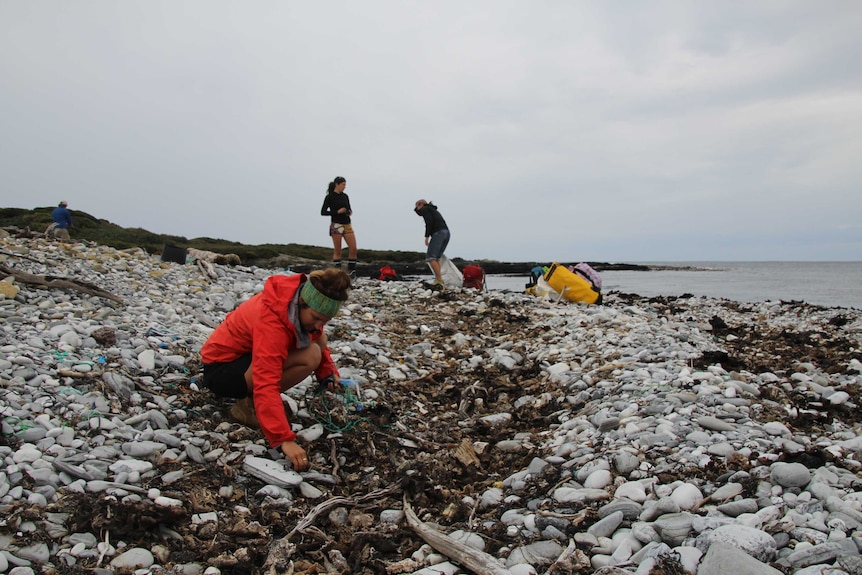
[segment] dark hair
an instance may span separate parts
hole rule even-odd
[[[339,176],[339,177],[334,178],[334,180],[328,184],[328,186],[327,193],[331,193],[333,192],[336,185],[346,182],[345,178]]]
[[[340,301],[345,301],[348,299],[350,290],[352,286],[350,276],[346,271],[334,268],[330,268],[325,270],[318,270],[312,271],[309,275],[309,280],[316,289],[328,297]]]

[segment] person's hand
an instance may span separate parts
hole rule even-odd
[[[306,451],[298,444],[294,441],[289,441],[281,444],[281,449],[286,458],[290,460],[295,471],[300,471],[304,470],[308,467],[308,463]]]
[[[334,393],[340,392],[340,376],[334,373],[332,375],[328,376],[322,380],[320,380],[318,391],[321,391],[324,383],[325,383],[328,391]]]
[[[430,239],[429,237],[425,237],[424,240],[424,242],[427,248],[428,244],[429,246]]]

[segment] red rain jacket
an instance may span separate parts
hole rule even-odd
[[[288,319],[288,306],[296,292],[307,279],[303,273],[290,276],[273,275],[266,282],[263,291],[244,302],[229,314],[210,336],[201,349],[201,355],[203,363],[225,363],[233,361],[245,354],[252,353],[253,396],[256,414],[262,430],[272,447],[279,447],[283,442],[295,440],[296,436],[289,424],[280,395],[281,391],[280,384],[284,364],[290,351],[297,348],[296,326]],[[316,377],[321,380],[338,372],[328,350],[324,349],[320,365],[315,372]],[[310,336],[315,342],[323,333]]]

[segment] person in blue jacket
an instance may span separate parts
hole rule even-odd
[[[53,222],[51,230],[55,239],[66,240],[70,240],[70,235],[68,230],[72,225],[71,211],[67,208],[67,202],[63,199],[52,212],[52,218]]]

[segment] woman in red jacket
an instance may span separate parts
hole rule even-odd
[[[296,436],[289,425],[280,394],[304,380],[313,372],[320,382],[331,376],[333,388],[339,383],[339,373],[331,357],[323,327],[333,317],[348,298],[351,282],[349,275],[341,269],[316,270],[309,275],[272,276],[266,282],[263,290],[230,312],[205,343],[200,352],[204,365],[203,384],[218,396],[239,398],[231,410],[232,418],[253,428],[259,425],[272,447],[279,447],[297,471],[308,467],[306,451],[295,442]]]

